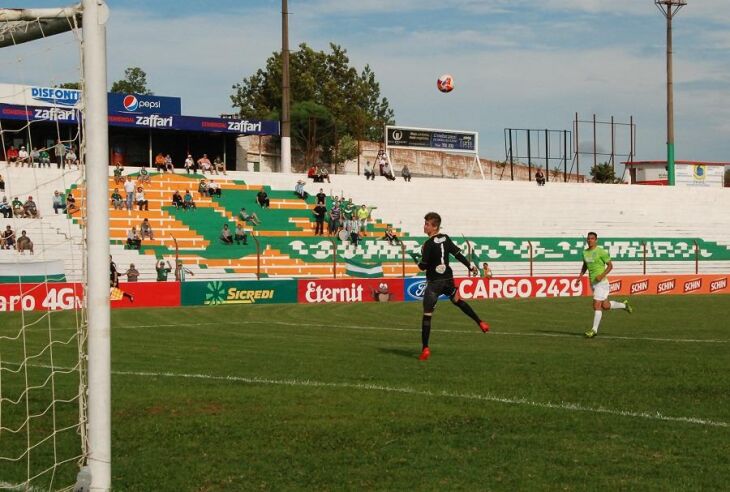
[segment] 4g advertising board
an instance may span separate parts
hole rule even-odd
[[[454,282],[458,289],[460,297],[465,300],[476,299],[502,299],[525,298],[562,297],[576,297],[586,295],[590,291],[586,277],[579,278],[564,276],[551,276],[547,277],[508,277],[486,278],[455,278]],[[405,280],[405,301],[422,301],[426,283],[426,278],[411,278]],[[447,299],[443,295],[440,299]]]
[[[309,279],[298,281],[298,303],[348,303],[371,302],[391,302],[404,300],[404,280],[399,278],[376,278],[372,279]]]

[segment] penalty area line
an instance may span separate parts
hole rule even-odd
[[[255,377],[229,376],[219,376],[203,374],[192,374],[165,372],[112,371],[112,375],[140,377],[161,377],[224,381],[248,384],[254,384],[299,387],[308,387],[348,389],[394,393],[436,398],[446,398],[516,405],[528,406],[537,408],[611,415],[616,416],[670,422],[692,424],[711,427],[730,427],[727,422],[691,417],[680,417],[664,415],[660,412],[645,412],[622,410],[600,407],[592,407],[570,402],[540,402],[517,397],[513,398],[496,396],[490,394],[460,393],[445,391],[436,392],[406,387],[398,387],[370,384],[339,382],[326,382],[309,380],[287,379],[274,379]]]

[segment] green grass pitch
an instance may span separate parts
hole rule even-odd
[[[635,313],[606,312],[598,338],[583,338],[592,321],[590,298],[471,302],[472,306],[492,325],[492,333],[484,334],[450,302],[440,302],[434,316],[430,361],[419,363],[421,304],[299,305],[237,306],[115,311],[112,316],[113,466],[114,491],[362,490],[719,490],[728,486],[730,460],[730,296],[640,297],[632,298]],[[53,339],[71,336],[72,313],[52,314]],[[0,483],[23,478],[26,468],[0,461]],[[21,353],[19,342],[0,341],[3,368]],[[31,348],[49,337],[43,319],[29,333],[26,345]],[[19,314],[0,316],[0,335],[15,332]],[[46,354],[32,361],[31,379],[43,377]],[[8,397],[19,383],[5,373],[1,391]],[[54,355],[57,366],[69,362],[73,351],[58,348]],[[0,436],[0,456],[17,444],[6,433]],[[73,392],[74,381],[58,377],[57,392]],[[3,404],[2,426],[15,422],[10,405]],[[58,469],[56,481],[69,480],[74,464]],[[48,445],[34,449],[34,463],[49,457]],[[58,410],[58,422],[73,413],[73,404]],[[57,446],[73,446],[77,439],[67,436]],[[25,314],[27,323],[40,314]]]

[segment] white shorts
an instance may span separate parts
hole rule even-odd
[[[604,301],[608,299],[610,289],[608,280],[605,278],[599,282],[592,284],[591,285],[593,292],[593,299],[599,301]]]

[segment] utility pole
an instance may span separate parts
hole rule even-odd
[[[290,98],[289,63],[288,17],[288,0],[282,0],[282,106],[281,129],[281,167],[280,171],[283,173],[291,173],[291,145]]]
[[[667,49],[666,54],[667,76],[667,160],[668,182],[670,186],[675,186],[675,159],[674,136],[674,115],[673,92],[673,67],[672,56],[673,52],[672,33],[672,21],[680,9],[687,4],[686,0],[654,0],[655,5],[658,7],[667,20]]]

